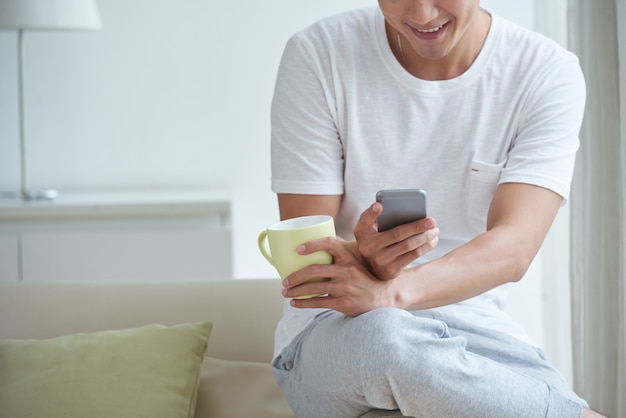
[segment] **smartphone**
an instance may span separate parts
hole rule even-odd
[[[378,220],[378,231],[380,232],[388,230],[400,225],[427,217],[426,206],[426,191],[419,189],[394,189],[392,190],[380,190],[376,195],[376,200],[381,203],[383,207],[383,211]]]

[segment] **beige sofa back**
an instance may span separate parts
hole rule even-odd
[[[45,338],[74,333],[127,328],[154,323],[169,324],[210,320],[214,325],[209,342],[209,356],[228,360],[269,362],[272,358],[274,330],[282,311],[283,298],[280,293],[280,281],[276,279],[248,279],[198,283],[152,282],[0,282],[0,338]]]

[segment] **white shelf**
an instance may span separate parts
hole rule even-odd
[[[0,280],[173,280],[196,281],[223,279],[232,277],[232,260],[230,220],[230,203],[228,197],[218,190],[129,190],[92,193],[62,193],[53,201],[35,201],[25,202],[15,199],[0,199],[0,266]]]
[[[50,201],[24,201],[17,199],[0,199],[0,222],[69,219],[107,218],[111,217],[180,216],[192,216],[230,213],[230,201],[224,192],[200,189],[183,189],[181,190],[132,190],[93,192],[62,192],[57,199]]]

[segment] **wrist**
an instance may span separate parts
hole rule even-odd
[[[389,296],[394,307],[401,309],[408,310],[423,309],[421,301],[423,293],[420,289],[420,281],[417,275],[417,268],[411,268],[402,271],[395,279],[388,281],[389,292]]]
[[[392,280],[384,281],[385,285],[386,293],[386,297],[388,306],[394,307],[400,309],[406,309],[409,305],[407,299],[407,287],[405,283],[405,274],[401,273],[399,276]]]

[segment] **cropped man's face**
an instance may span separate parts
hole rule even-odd
[[[378,0],[379,6],[385,17],[387,24],[400,33],[409,44],[405,48],[409,47],[420,57],[430,60],[438,60],[447,56],[458,46],[463,47],[463,41],[473,24],[478,13],[480,4],[480,0]]]

